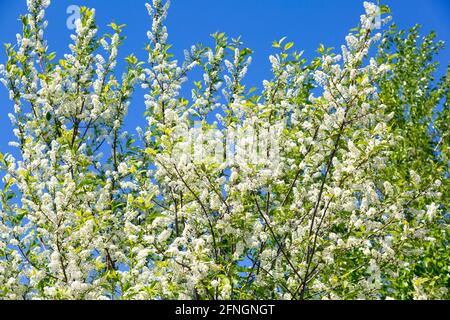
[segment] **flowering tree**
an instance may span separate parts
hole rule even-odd
[[[128,69],[118,80],[115,70],[118,50],[123,41],[122,27],[112,23],[113,35],[97,35],[93,9],[83,8],[69,52],[58,64],[47,50],[44,15],[50,0],[27,0],[29,13],[22,17],[23,34],[17,36],[17,46],[7,45],[8,60],[0,71],[14,107],[11,117],[19,156],[0,154],[3,181],[0,216],[0,297],[4,299],[422,299],[449,298],[448,208],[449,198],[449,76],[436,82],[434,57],[442,47],[433,34],[420,38],[418,26],[407,32],[389,26],[383,34],[375,32],[379,25],[389,23],[388,10],[366,2],[359,26],[348,35],[339,55],[321,45],[318,57],[309,62],[284,39],[273,43],[277,53],[270,57],[273,74],[259,94],[242,84],[253,53],[239,41],[216,32],[213,47],[192,46],[181,65],[171,54],[165,22],[170,3],[157,0],[146,6],[154,22],[148,34],[148,60],[140,63],[134,55],[127,57]],[[135,85],[145,88],[146,126],[132,135],[122,129]],[[202,80],[193,82],[192,98],[182,97],[182,89],[192,69],[199,67],[203,70]]]

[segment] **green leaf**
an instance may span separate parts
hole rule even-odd
[[[128,63],[133,65],[137,63],[138,61],[138,60],[134,54],[132,54],[125,58],[125,59]]]
[[[380,7],[380,11],[382,15],[383,14],[391,13],[391,8],[390,10],[389,6],[385,5],[381,5]]]
[[[286,51],[293,47],[294,46],[294,42],[288,42],[284,47],[284,51]]]
[[[318,48],[317,52],[321,54],[325,54],[325,48],[324,44],[320,44],[319,48]]]
[[[117,31],[118,27],[116,23],[113,22],[108,25],[108,26],[112,28],[113,30]]]
[[[50,61],[54,60],[56,56],[56,52],[53,52],[48,55],[48,60]]]

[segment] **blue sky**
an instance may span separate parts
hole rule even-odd
[[[217,31],[222,31],[233,37],[241,36],[246,45],[254,50],[253,63],[247,78],[247,83],[252,86],[260,86],[263,79],[270,77],[270,66],[267,58],[272,51],[271,42],[285,36],[291,41],[295,41],[297,50],[305,50],[306,57],[313,57],[320,42],[326,46],[339,48],[349,29],[356,26],[363,11],[362,1],[354,0],[211,0],[173,0],[168,20],[169,40],[173,45],[172,52],[180,58],[183,50],[197,43],[212,44],[209,35]],[[68,51],[69,36],[72,31],[66,27],[66,21],[70,15],[65,12],[70,5],[82,5],[97,8],[97,23],[100,28],[100,32],[109,30],[106,26],[112,21],[127,25],[125,32],[127,39],[119,57],[123,58],[134,51],[140,59],[145,59],[145,53],[142,49],[147,42],[146,33],[152,23],[144,7],[145,0],[53,0],[47,15],[49,26],[46,33],[51,51],[56,51],[58,59]],[[402,28],[408,28],[418,23],[424,26],[424,31],[436,30],[439,39],[450,42],[450,0],[384,0],[392,9],[395,22]],[[21,28],[18,16],[26,11],[26,0],[0,0],[0,43],[14,42],[15,35]],[[7,114],[13,110],[5,89],[0,87],[0,151],[4,153],[11,151],[7,144],[12,138],[11,128]],[[143,98],[140,89],[133,101],[127,121],[127,127],[132,133],[137,125],[143,125]],[[444,72],[444,66],[450,62],[450,43],[438,58],[442,64],[440,71]],[[0,54],[0,63],[4,63],[6,58],[2,47]]]

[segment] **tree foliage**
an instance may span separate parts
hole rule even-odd
[[[320,45],[317,58],[309,61],[284,38],[273,43],[275,54],[270,57],[273,79],[263,81],[261,93],[246,87],[243,80],[251,62],[251,50],[222,33],[213,34],[213,47],[192,46],[181,65],[171,54],[165,21],[170,3],[157,0],[146,6],[154,24],[148,34],[148,59],[140,63],[134,54],[126,58],[127,70],[118,78],[116,68],[118,51],[123,42],[122,27],[111,23],[111,34],[98,35],[94,9],[83,8],[68,54],[57,63],[45,40],[45,13],[50,0],[27,0],[29,13],[22,17],[23,30],[15,45],[6,45],[8,60],[0,72],[14,107],[10,114],[19,156],[0,154],[3,183],[0,216],[0,298],[5,299],[432,299],[449,299],[449,180],[449,74],[438,80],[435,57],[443,46],[433,33],[422,37],[419,26],[405,32],[392,25],[377,33],[378,24],[389,24],[388,10],[366,2],[359,26],[348,35],[339,53]],[[124,120],[137,84],[145,89],[146,126],[131,134],[124,130]],[[192,81],[192,97],[182,96],[192,69],[200,69],[204,76],[198,81]]]

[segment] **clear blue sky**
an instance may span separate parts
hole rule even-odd
[[[363,0],[219,0],[173,0],[167,24],[169,28],[169,40],[174,45],[172,51],[177,57],[181,57],[182,50],[200,42],[206,45],[212,44],[209,35],[216,31],[223,31],[233,37],[241,35],[246,45],[254,50],[254,60],[246,82],[253,86],[259,86],[263,79],[270,77],[270,67],[267,57],[272,51],[271,42],[285,36],[296,43],[296,48],[305,51],[307,57],[312,57],[320,43],[324,43],[327,47],[340,47],[348,30],[357,25],[363,10]],[[70,31],[66,26],[67,15],[66,10],[69,5],[82,5],[97,8],[97,22],[102,32],[109,29],[105,26],[112,21],[127,24],[125,33],[128,38],[121,52],[121,58],[134,51],[140,59],[145,59],[145,53],[141,50],[147,41],[146,32],[150,27],[151,23],[144,6],[145,0],[53,0],[47,15],[49,26],[46,33],[51,51],[56,51],[59,59],[68,49]],[[418,23],[424,26],[424,31],[435,30],[441,40],[450,41],[450,0],[384,0],[392,9],[395,22],[402,28],[408,28]],[[26,12],[26,0],[0,0],[0,43],[14,42],[16,33],[21,31],[18,15]],[[4,153],[12,150],[6,145],[12,138],[11,128],[7,114],[13,110],[5,89],[0,87],[0,151]],[[139,89],[133,101],[127,121],[127,128],[131,133],[135,127],[143,124],[143,98]],[[450,61],[450,42],[439,59],[446,66]],[[4,63],[6,57],[1,47],[0,63]]]

